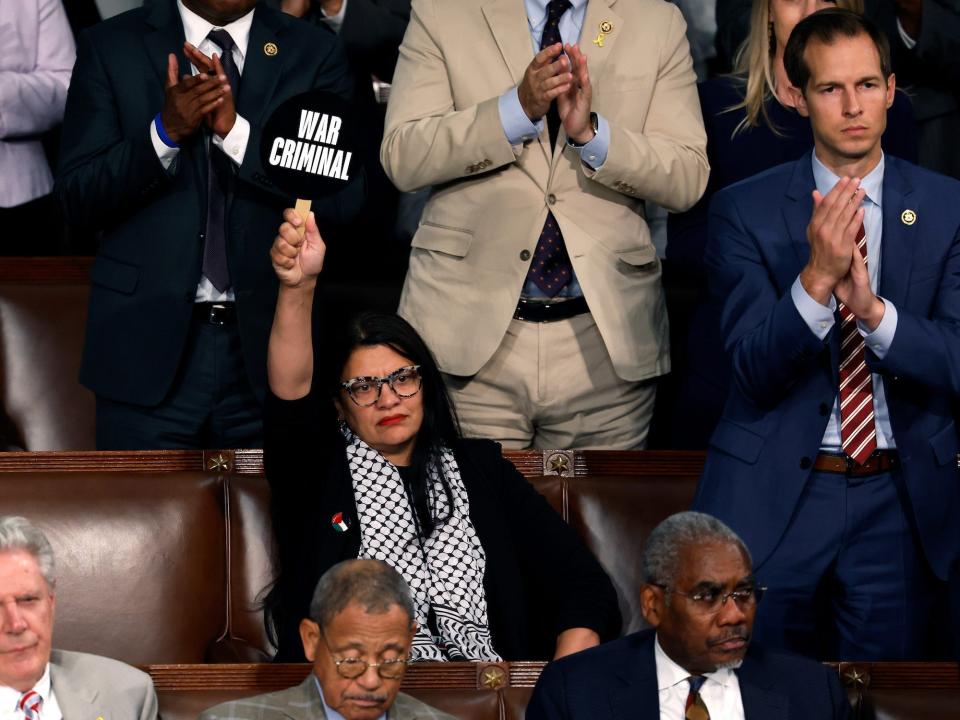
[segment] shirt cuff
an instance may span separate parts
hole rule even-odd
[[[150,122],[150,131],[151,141],[158,158],[165,170],[169,171],[179,152],[179,148],[174,148],[167,145],[161,140],[155,124],[155,119]]]
[[[899,19],[897,19],[896,22],[897,31],[901,40],[907,49],[912,49],[917,45],[917,40],[911,37],[904,29]]]
[[[250,126],[247,120],[238,114],[233,127],[226,137],[222,139],[218,136],[214,134],[212,137],[212,143],[222,151],[238,166],[242,165],[250,134]]]
[[[589,142],[578,148],[582,162],[594,170],[599,170],[605,162],[609,146],[610,136],[609,124],[602,115],[597,114],[597,129],[595,135]]]
[[[869,332],[861,322],[857,320],[857,327],[867,346],[881,361],[889,350],[894,338],[898,321],[898,313],[896,308],[890,301],[880,298],[886,307],[880,323],[873,332]]]
[[[517,88],[513,87],[499,97],[498,106],[501,124],[508,142],[512,145],[519,145],[526,141],[532,140],[539,136],[544,124],[544,119],[540,118],[535,124],[528,118],[520,103]]]
[[[812,333],[822,341],[826,338],[835,323],[834,315],[837,305],[835,298],[831,294],[829,306],[824,306],[812,298],[803,287],[798,276],[791,287],[791,297],[797,310]]]
[[[321,19],[336,33],[338,34],[344,21],[348,0],[342,0],[342,4],[340,10],[334,15],[327,15],[323,10],[321,5],[320,11]]]

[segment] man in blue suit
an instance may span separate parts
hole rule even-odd
[[[749,551],[736,534],[716,518],[701,513],[685,512],[668,517],[652,532],[644,549],[641,600],[643,615],[654,628],[566,657],[545,667],[526,711],[526,720],[680,720],[772,720],[830,720],[850,717],[850,708],[835,671],[805,658],[767,651],[751,641],[751,628],[763,589],[755,585]]]
[[[960,183],[882,154],[880,139],[895,88],[886,40],[869,21],[843,10],[829,8],[798,23],[785,50],[785,61],[798,111],[810,117],[815,141],[814,153],[727,188],[713,202],[707,257],[713,292],[722,306],[721,324],[735,379],[721,421],[713,435],[694,507],[727,521],[754,550],[759,580],[770,588],[757,622],[757,635],[770,644],[832,659],[902,659],[930,657],[946,650],[947,638],[935,622],[946,606],[945,581],[960,549],[960,489],[956,461],[958,440],[950,406],[960,387]]]
[[[267,179],[259,151],[262,128],[274,109],[289,97],[315,89],[349,97],[352,84],[343,50],[334,36],[272,9],[257,0],[154,0],[86,30],[78,40],[78,56],[66,104],[57,190],[68,221],[99,233],[99,252],[92,266],[88,324],[80,380],[97,395],[97,444],[99,449],[250,447],[260,444],[261,403],[266,387],[266,348],[278,289],[268,253],[283,211],[291,201]],[[339,220],[363,202],[363,183],[359,182],[314,206],[318,219]]]

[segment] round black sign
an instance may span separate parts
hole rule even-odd
[[[295,198],[312,199],[338,192],[363,173],[359,156],[352,107],[343,99],[331,93],[319,91],[312,91],[288,99],[276,108],[264,126],[260,150],[262,164],[269,179],[284,192]]]

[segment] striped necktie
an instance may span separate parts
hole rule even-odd
[[[690,687],[685,707],[685,720],[710,720],[709,712],[700,694],[700,690],[707,679],[702,676],[690,676],[688,680]]]
[[[23,693],[18,704],[18,708],[23,714],[25,720],[40,720],[40,710],[44,699],[33,689]]]
[[[839,309],[841,324],[840,336],[841,342],[839,369],[840,430],[842,450],[858,464],[862,465],[877,447],[873,399],[872,376],[865,363],[865,342],[857,327],[856,319],[852,312],[841,303]],[[866,264],[866,236],[862,225],[857,236],[858,248]]]

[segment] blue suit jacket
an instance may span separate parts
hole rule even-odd
[[[838,392],[839,322],[823,342],[808,329],[793,303],[789,289],[810,256],[806,230],[812,211],[813,177],[809,153],[797,161],[782,165],[721,191],[712,203],[710,237],[706,254],[713,297],[722,304],[721,331],[731,360],[733,381],[721,421],[713,434],[694,506],[727,522],[744,538],[758,567],[772,552],[787,525],[809,475]],[[894,438],[902,459],[905,482],[927,559],[938,576],[945,579],[960,546],[956,520],[960,505],[960,484],[956,462],[958,439],[950,406],[960,391],[960,183],[887,155],[882,199],[883,225],[879,294],[897,306],[899,319],[894,340],[883,361],[867,349],[868,368],[883,376]],[[917,220],[911,225],[901,219],[905,210],[912,210]]]
[[[539,679],[524,717],[528,720],[656,720],[660,717],[655,655],[655,632],[646,630],[562,659],[547,665]],[[829,720],[849,717],[851,708],[840,685],[836,672],[812,660],[785,654],[768,652],[753,644],[737,672],[746,720]]]

